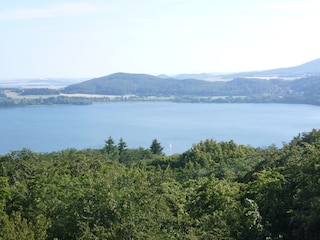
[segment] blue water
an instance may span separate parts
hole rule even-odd
[[[181,153],[191,148],[193,144],[206,139],[214,139],[218,141],[228,141],[232,139],[238,144],[265,147],[275,144],[281,148],[283,142],[288,142],[299,133],[311,131],[313,128],[320,129],[320,107],[307,105],[265,104],[198,104],[159,102],[160,103],[146,102],[138,103],[134,102],[120,103],[97,104],[84,106],[38,106],[18,108],[0,108],[0,154],[5,154],[13,150],[19,150],[23,148],[29,148],[34,151],[44,152],[57,151],[69,148],[83,149],[88,148],[102,148],[110,135],[117,142],[122,137],[126,142],[129,148],[143,147],[148,148],[155,137],[163,145],[166,154]]]

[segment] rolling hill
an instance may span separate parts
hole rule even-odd
[[[214,82],[192,79],[179,80],[172,78],[163,78],[145,74],[116,73],[111,75],[86,81],[81,83],[70,85],[63,90],[63,93],[101,94],[106,95],[133,95],[141,97],[148,96],[162,97],[163,96],[173,96],[177,98],[194,97],[232,97],[238,100],[245,99],[244,101],[259,102],[300,102],[318,104],[320,96],[320,76],[315,76],[289,81],[278,79],[264,80],[252,78],[237,78],[233,80],[225,82]]]
[[[130,94],[142,96],[177,95],[204,95],[213,93],[212,87],[212,83],[205,81],[197,80],[193,79],[179,80],[171,78],[163,78],[145,74],[116,73],[107,76],[93,79],[77,84],[70,85],[63,90],[64,93],[80,93],[93,94],[116,95],[125,95]]]

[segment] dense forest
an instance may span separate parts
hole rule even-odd
[[[239,145],[232,141],[220,142],[208,139],[195,144],[186,152],[166,157],[162,152],[161,144],[155,138],[149,148],[130,149],[122,138],[117,142],[110,136],[102,149],[87,149],[83,150],[69,149],[58,152],[39,153],[24,149],[0,156],[0,239],[8,240],[13,239],[62,239],[200,239],[320,239],[320,130],[313,129],[311,132],[300,134],[282,147],[254,148],[250,146]]]

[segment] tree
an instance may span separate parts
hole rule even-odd
[[[105,147],[103,148],[103,152],[107,153],[107,157],[112,160],[114,161],[118,161],[119,159],[119,150],[117,145],[115,145],[115,143],[112,137],[110,136],[106,142],[105,140]]]
[[[163,148],[160,143],[159,143],[157,139],[154,139],[152,142],[151,146],[150,147],[151,152],[154,154],[161,155],[163,155]]]
[[[122,155],[127,149],[126,150],[127,146],[127,145],[125,141],[121,138],[120,139],[118,145],[119,154]]]
[[[112,153],[115,147],[114,145],[114,141],[112,137],[110,136],[106,142],[105,140],[105,148],[104,146],[105,151],[109,154]]]

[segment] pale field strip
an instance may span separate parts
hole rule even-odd
[[[43,99],[57,96],[59,95],[24,95],[26,96],[22,95],[18,95],[20,94],[12,91],[5,91],[4,93],[8,98],[21,100],[22,99],[36,99],[43,98]]]
[[[73,94],[62,94],[62,93],[58,95],[18,95],[20,94],[12,91],[9,91],[9,90],[4,92],[7,97],[14,99],[30,99],[47,98],[61,96],[70,97],[74,97],[93,98],[107,98],[114,99],[120,97],[131,97],[135,95],[109,95],[91,94],[79,94],[81,93]]]
[[[74,94],[62,94],[61,92],[60,96],[72,97],[76,97],[93,98],[108,98],[112,99],[120,97],[131,97],[135,95],[109,95],[93,94],[82,94],[78,93]]]

